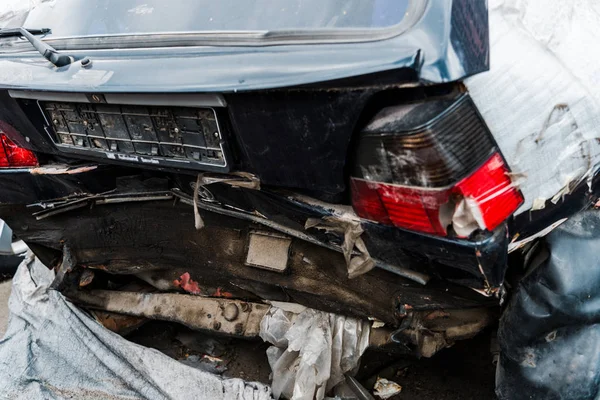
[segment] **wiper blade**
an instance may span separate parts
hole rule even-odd
[[[0,37],[23,37],[27,39],[43,57],[58,67],[61,67],[70,64],[76,60],[73,56],[60,53],[52,47],[33,35],[40,34],[45,34],[50,32],[50,29],[46,28],[38,29],[26,29],[22,27],[17,28],[5,29],[0,29]]]

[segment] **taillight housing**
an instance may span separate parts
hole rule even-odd
[[[410,230],[437,235],[448,235],[450,225],[453,233],[464,238],[477,229],[493,230],[505,221],[523,202],[522,195],[511,180],[510,171],[485,124],[468,95],[462,94],[457,97],[402,105],[387,108],[378,113],[362,132],[359,140],[356,167],[351,180],[352,204],[359,217]]]
[[[3,133],[0,132],[0,168],[16,168],[33,167],[38,166],[38,162],[37,158],[33,152],[27,149],[18,146]]]

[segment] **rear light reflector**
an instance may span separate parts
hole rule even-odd
[[[359,217],[406,229],[436,235],[447,235],[448,228],[451,224],[457,237],[467,237],[476,229],[494,230],[515,212],[523,201],[522,195],[512,182],[510,172],[485,124],[467,94],[461,94],[457,97],[406,104],[383,109],[363,130],[359,141],[356,167],[351,180],[351,189],[353,206]]]
[[[27,149],[18,146],[3,133],[0,133],[0,168],[12,168],[33,167],[38,166],[38,160],[34,153]]]

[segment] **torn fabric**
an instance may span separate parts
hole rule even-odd
[[[272,398],[270,388],[260,383],[249,383],[239,379],[223,379],[218,376],[183,364],[155,350],[132,343],[105,328],[84,312],[69,302],[58,292],[48,289],[55,275],[31,255],[20,266],[13,280],[12,293],[9,302],[10,318],[5,336],[0,342],[0,398],[39,400],[72,398],[81,399],[207,399],[266,400]]]
[[[594,89],[600,81],[600,49],[597,45],[600,40],[600,3],[593,0],[489,0],[490,26],[491,70],[469,78],[464,82],[513,172],[527,177],[518,183],[525,198],[524,204],[517,210],[517,214],[539,207],[546,200],[559,201],[576,185],[583,182],[596,171],[600,161],[600,144],[597,139],[600,135],[600,93]]]
[[[321,400],[332,389],[343,381],[345,373],[352,375],[369,343],[370,326],[369,322],[307,308],[298,314],[273,307],[261,322],[260,337],[274,345],[266,351],[273,374],[272,391],[276,398],[282,395],[293,400]]]

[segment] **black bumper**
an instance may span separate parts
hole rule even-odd
[[[140,196],[149,193],[167,193],[175,191],[191,197],[191,183],[194,177],[148,172],[118,167],[95,166],[90,168],[64,170],[47,168],[0,172],[0,215],[21,239],[25,240],[45,263],[51,264],[51,257],[59,257],[65,244],[69,244],[82,262],[113,266],[115,272],[123,273],[110,258],[118,258],[139,266],[150,265],[159,269],[175,266],[189,269],[198,257],[218,257],[207,253],[222,251],[217,245],[214,249],[200,244],[194,226],[193,208],[188,204],[150,200],[114,205],[96,206],[86,200],[98,195],[125,192]],[[476,240],[453,240],[422,235],[363,221],[364,239],[370,254],[378,263],[408,269],[429,275],[432,279],[424,286],[376,268],[363,279],[389,280],[393,286],[385,288],[388,298],[394,298],[395,303],[408,304],[416,308],[459,307],[495,302],[467,288],[472,288],[491,293],[502,284],[506,263],[507,234],[504,227],[492,233],[483,234]],[[343,274],[345,265],[342,255],[332,250],[343,243],[343,236],[314,229],[305,229],[306,219],[331,216],[333,211],[323,204],[303,202],[296,197],[278,191],[245,189],[220,183],[209,185],[214,201],[209,208],[200,211],[215,235],[229,235],[234,232],[241,237],[265,220],[261,229],[284,229],[286,233],[300,232],[303,236],[296,236],[294,240],[301,247],[302,237],[310,237],[310,247],[326,253],[323,263],[335,264],[341,274],[331,283],[354,287],[357,279],[349,280]],[[55,200],[71,197],[80,205],[48,214]],[[264,280],[273,284],[285,280],[278,274]],[[355,287],[358,292],[368,293],[371,289]],[[223,213],[216,204],[227,205]],[[182,243],[181,237],[190,238],[188,243]],[[156,223],[157,215],[161,215],[160,224]]]

